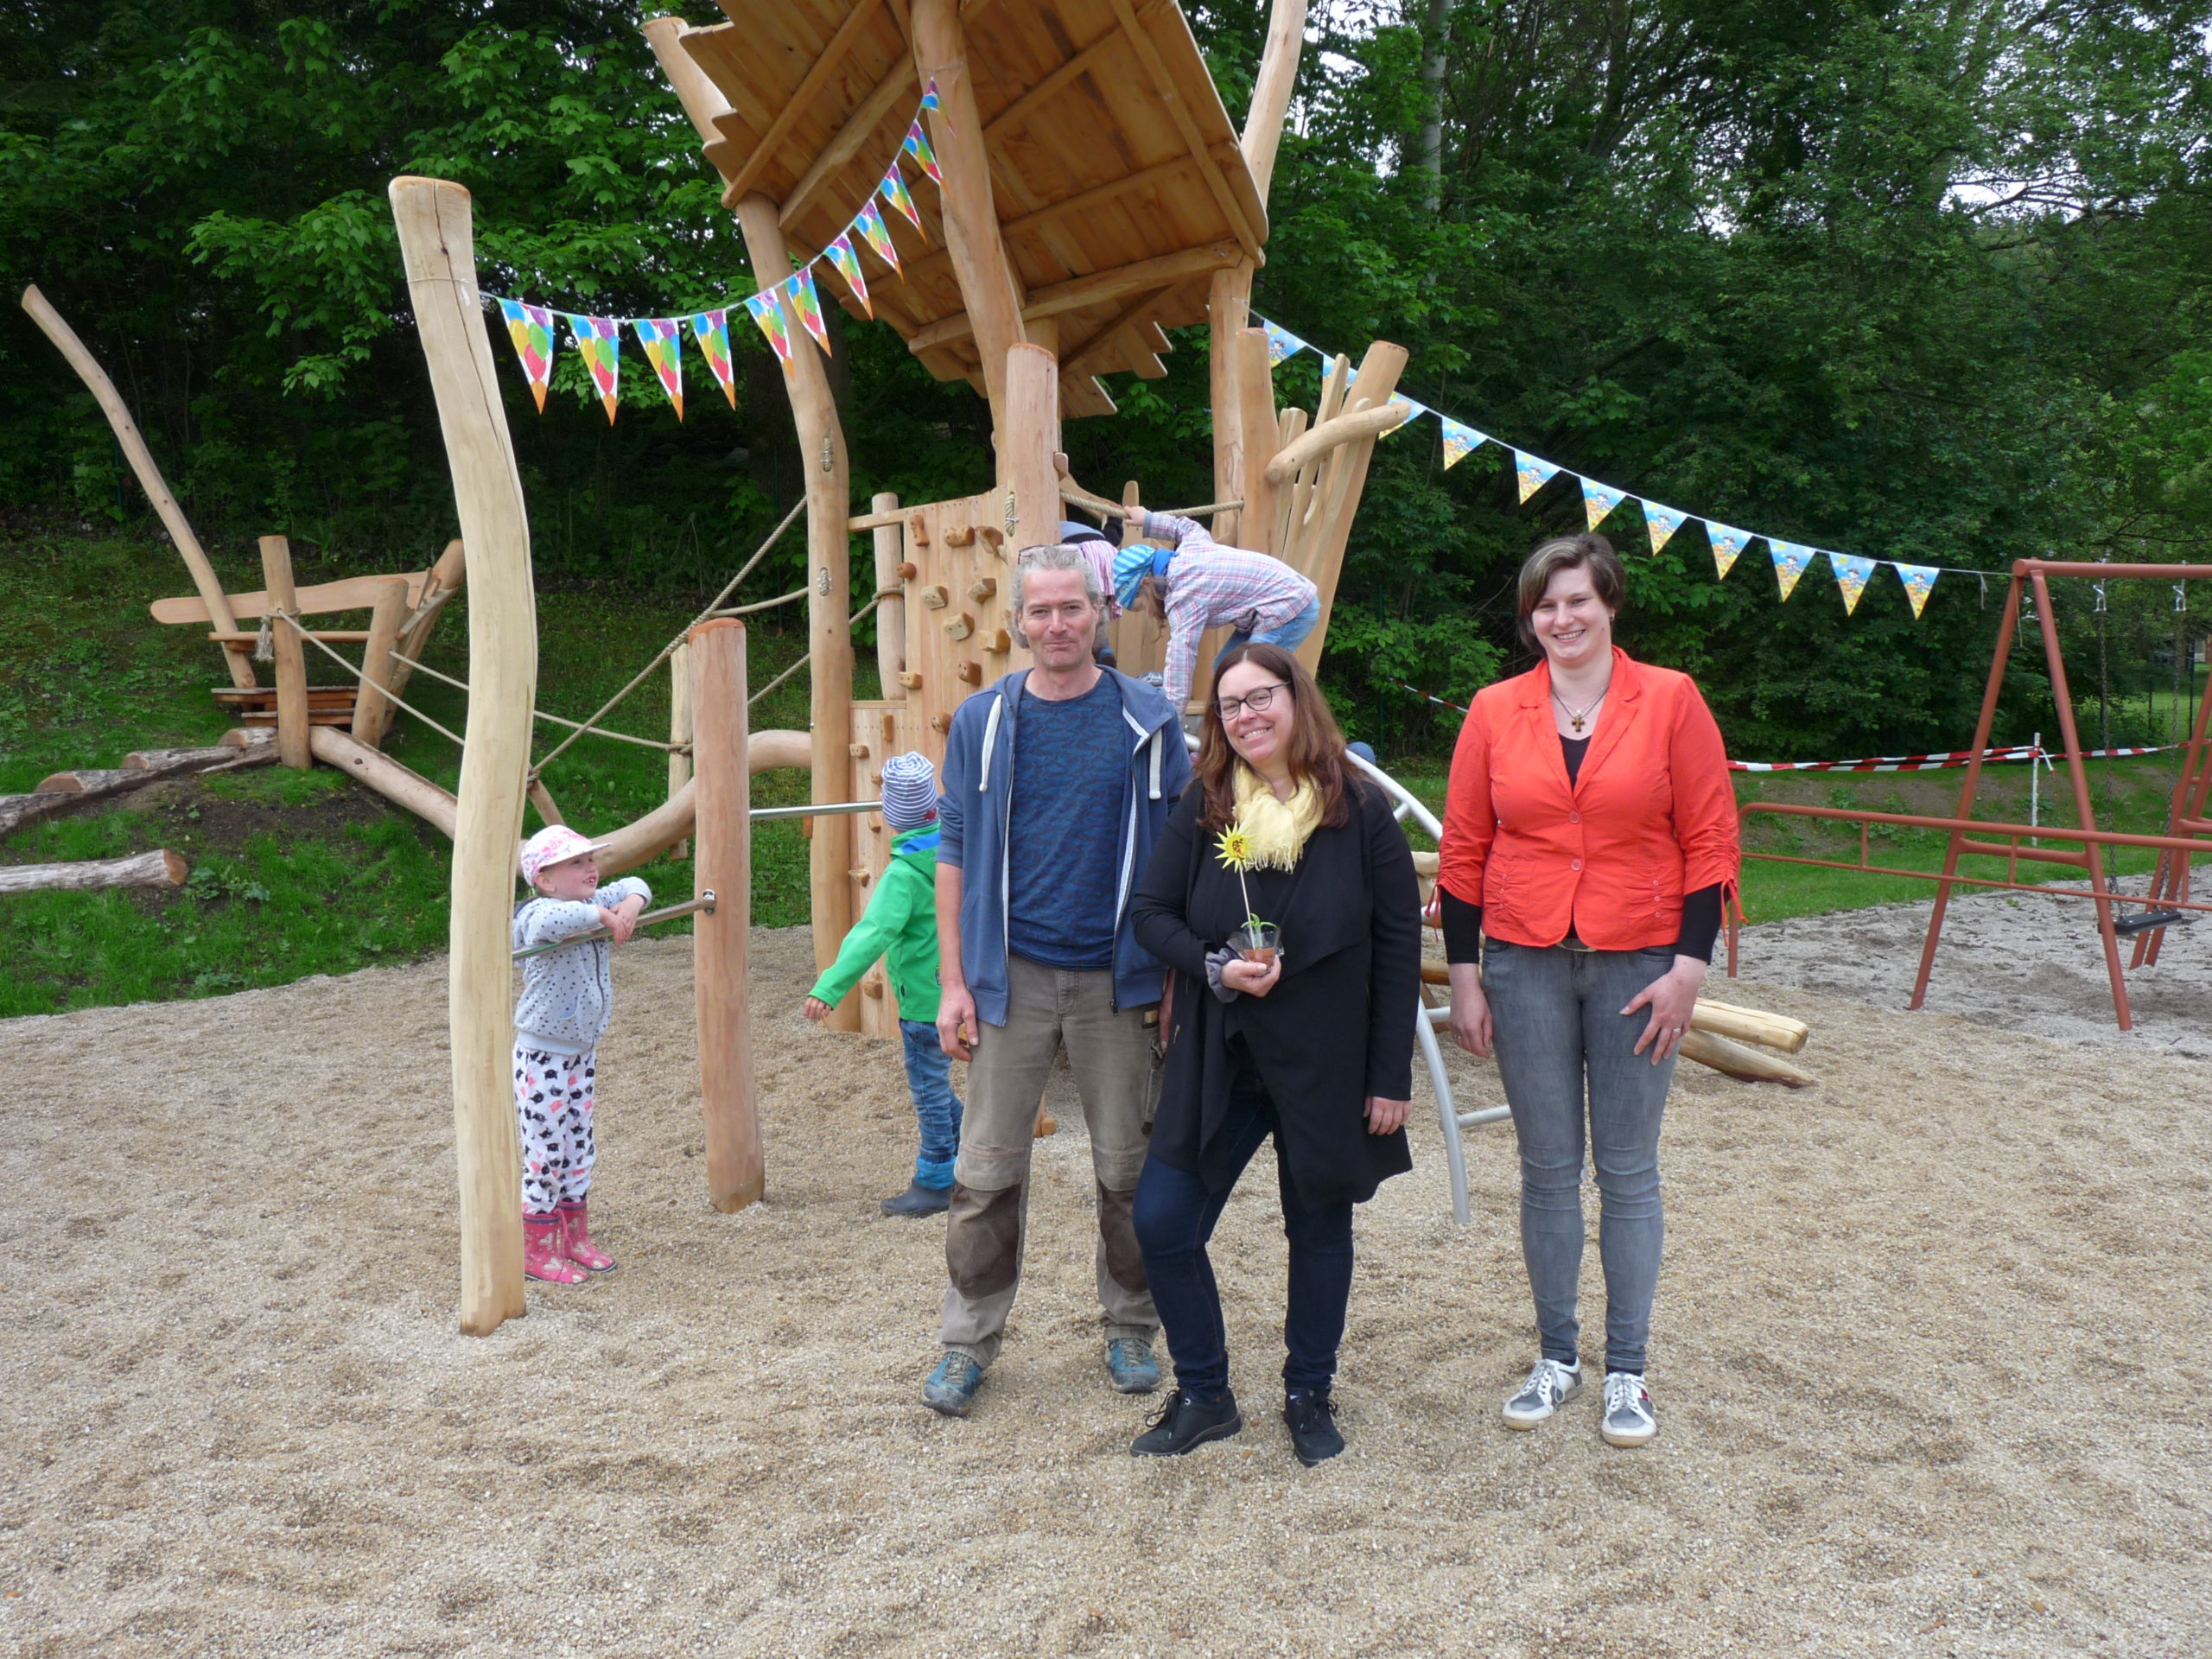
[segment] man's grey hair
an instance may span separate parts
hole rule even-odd
[[[1018,617],[1024,604],[1024,580],[1031,571],[1074,571],[1083,575],[1086,595],[1095,606],[1103,607],[1104,596],[1094,563],[1080,548],[1068,543],[1032,545],[1020,550],[1016,558],[1014,585],[1014,609]]]

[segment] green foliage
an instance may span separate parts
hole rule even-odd
[[[1784,9],[1723,0],[1335,0],[1318,6],[1269,202],[1272,231],[1255,306],[1305,337],[1356,355],[1378,336],[1409,346],[1408,393],[1562,464],[1701,516],[1848,552],[1999,573],[2021,556],[2175,557],[2212,524],[2212,194],[2206,191],[2209,0],[2113,9],[2090,0],[1822,0]],[[245,537],[282,529],[352,570],[422,562],[452,530],[452,511],[383,195],[395,173],[436,173],[470,188],[485,286],[611,315],[673,312],[753,286],[710,173],[637,31],[638,12],[607,0],[391,0],[370,8],[327,0],[92,0],[0,16],[0,276],[40,283],[107,363],[223,569],[251,578]],[[1757,553],[1719,582],[1694,527],[1651,558],[1632,508],[1604,528],[1632,557],[1624,645],[1699,675],[1739,753],[1858,754],[1963,743],[1986,670],[1999,594],[1948,575],[1918,621],[1885,571],[1847,620],[1822,565],[1783,605]],[[609,428],[569,353],[544,415],[503,369],[544,583],[595,594],[710,588],[798,492],[803,474],[773,362],[741,327],[735,415],[693,372],[690,420],[677,424],[632,351],[622,418]],[[1569,480],[1522,505],[1495,445],[1446,473],[1430,423],[1381,443],[1344,569],[1324,672],[1355,734],[1440,753],[1452,721],[1397,683],[1459,701],[1522,658],[1510,618],[1513,569],[1540,536],[1582,523]],[[855,490],[925,499],[978,489],[990,473],[983,405],[964,385],[938,386],[889,331],[830,311]],[[132,524],[144,510],[95,410],[47,344],[11,312],[0,327],[0,496]],[[1108,489],[1135,475],[1157,503],[1211,496],[1203,334],[1192,330],[1158,381],[1116,383],[1117,419],[1071,423],[1064,439],[1078,476]],[[2176,629],[2167,594],[2065,592],[2057,613],[2077,690],[2097,687],[2100,732],[2171,723],[2152,703]],[[1191,0],[1185,8],[1233,117],[1248,101],[1267,16],[1262,0]],[[2039,652],[2007,675],[2000,737],[2056,724]],[[1314,361],[1284,365],[1281,391],[1312,405]],[[772,557],[759,580],[791,586],[796,546]],[[0,721],[40,703],[0,688]]]

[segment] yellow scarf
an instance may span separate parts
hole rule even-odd
[[[1249,766],[1239,763],[1235,774],[1236,822],[1244,830],[1251,848],[1251,868],[1294,869],[1307,839],[1318,825],[1320,817],[1319,794],[1311,779],[1301,779],[1289,802],[1280,801],[1262,778]]]

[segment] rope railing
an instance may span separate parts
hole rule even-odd
[[[691,745],[661,741],[601,728],[592,728],[596,735],[670,753],[690,753]],[[445,674],[416,659],[405,657],[395,650],[389,653],[390,660],[404,664],[450,687],[466,692],[470,689],[466,682]],[[534,719],[578,730],[583,729],[582,723],[538,709],[532,710]]]
[[[779,687],[811,660],[810,648],[765,685],[751,694],[747,701],[748,709]],[[879,606],[885,598],[902,595],[904,589],[887,589],[880,591],[857,612],[848,619],[849,628],[861,621]]]
[[[784,594],[740,607],[715,610],[710,613],[715,619],[742,616],[777,607],[805,596],[808,590],[804,587]]]
[[[365,680],[365,670],[349,662],[307,629],[289,612],[270,611],[266,615],[280,618],[302,639],[314,645],[358,680]],[[431,728],[458,747],[465,747],[463,739],[423,712],[413,707],[384,686],[377,684],[375,688],[378,695]]]
[[[805,508],[806,499],[802,494],[753,556],[705,608],[662,649],[649,664],[574,731],[530,767],[529,776],[537,777],[585,732],[600,730],[595,723],[635,690],[657,669],[664,663],[691,631],[714,615]]]

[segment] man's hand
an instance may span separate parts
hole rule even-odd
[[[1674,1054],[1691,1021],[1699,992],[1709,965],[1695,957],[1677,955],[1670,969],[1637,995],[1622,1011],[1624,1017],[1648,1005],[1651,1015],[1633,1052],[1641,1055],[1648,1044],[1651,1048],[1651,1063],[1655,1065]]]
[[[1492,1016],[1481,985],[1479,966],[1471,963],[1452,963],[1448,969],[1451,993],[1450,1027],[1454,1041],[1466,1052],[1485,1058],[1491,1055],[1493,1038]]]
[[[819,1023],[827,1018],[832,1011],[832,1005],[810,994],[804,1000],[802,1010],[804,1017],[810,1022]]]
[[[978,1038],[975,1001],[964,984],[944,987],[940,993],[940,1010],[938,1023],[941,1048],[948,1056],[965,1061],[973,1058],[973,1046]]]
[[[1381,1135],[1393,1133],[1403,1126],[1409,1114],[1411,1103],[1409,1100],[1393,1100],[1377,1096],[1368,1096],[1365,1103],[1365,1111],[1369,1131],[1371,1135]]]

